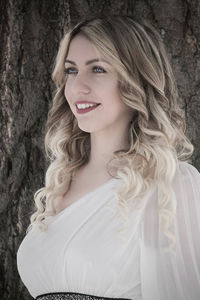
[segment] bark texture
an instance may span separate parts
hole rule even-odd
[[[193,157],[193,163],[200,171],[200,129],[198,125],[200,110],[200,0],[140,0],[109,1],[103,0],[68,0],[58,1],[48,0],[44,1],[12,0],[0,0],[0,35],[1,39],[0,66],[0,190],[1,197],[0,206],[0,300],[25,300],[32,299],[19,277],[16,264],[16,252],[25,234],[25,230],[29,223],[29,218],[34,210],[33,193],[43,185],[47,164],[45,159],[43,142],[44,134],[44,127],[48,110],[52,100],[54,90],[54,86],[51,80],[51,74],[54,60],[60,40],[70,23],[74,24],[86,17],[102,14],[127,14],[135,16],[139,15],[148,19],[156,26],[163,36],[172,64],[178,84],[181,105],[184,109],[187,123],[187,134],[196,148]]]

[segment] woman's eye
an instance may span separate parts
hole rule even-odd
[[[94,66],[92,69],[93,72],[96,73],[104,73],[106,72],[102,67],[98,66]],[[72,74],[76,74],[78,71],[76,69],[72,68],[66,68],[64,71],[64,73],[69,75]]]
[[[98,66],[94,66],[93,69],[94,70],[96,70],[95,73],[104,73],[106,72],[103,68]],[[97,71],[98,72],[96,72],[96,71]]]
[[[66,68],[64,71],[65,74],[74,74],[76,71],[76,69],[72,68]],[[75,72],[74,73],[74,71],[75,71]]]

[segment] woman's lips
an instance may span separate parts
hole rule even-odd
[[[84,109],[79,109],[76,105],[76,112],[80,114],[83,114],[96,109],[100,104],[97,104],[97,105],[90,107],[88,107]]]
[[[76,100],[75,105],[80,104],[101,104],[99,103],[93,102],[85,100],[80,100],[82,101],[77,101]]]

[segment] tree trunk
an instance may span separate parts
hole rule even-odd
[[[59,42],[70,23],[74,24],[86,17],[102,14],[127,14],[135,16],[139,15],[148,19],[158,28],[162,35],[168,51],[178,84],[181,105],[185,112],[187,127],[187,134],[195,147],[193,158],[193,163],[200,171],[200,128],[198,124],[200,112],[200,91],[199,87],[200,81],[200,0],[168,0],[138,1],[134,0],[124,1],[78,0],[58,1],[48,0],[44,1],[0,0],[0,15],[1,19],[0,30],[1,43],[0,64],[0,127],[0,191],[1,195],[0,210],[0,292],[1,300],[27,300],[32,298],[21,281],[16,267],[16,253],[30,221],[29,219],[34,210],[33,193],[44,185],[44,176],[47,165],[44,152],[44,127],[49,107],[51,103],[55,87],[51,79],[51,75],[54,59],[58,49]]]

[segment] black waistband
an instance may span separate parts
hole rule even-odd
[[[132,299],[120,298],[113,298],[97,296],[85,294],[80,293],[66,292],[58,292],[54,293],[50,293],[42,294],[37,296],[36,299],[43,300],[130,300]]]

